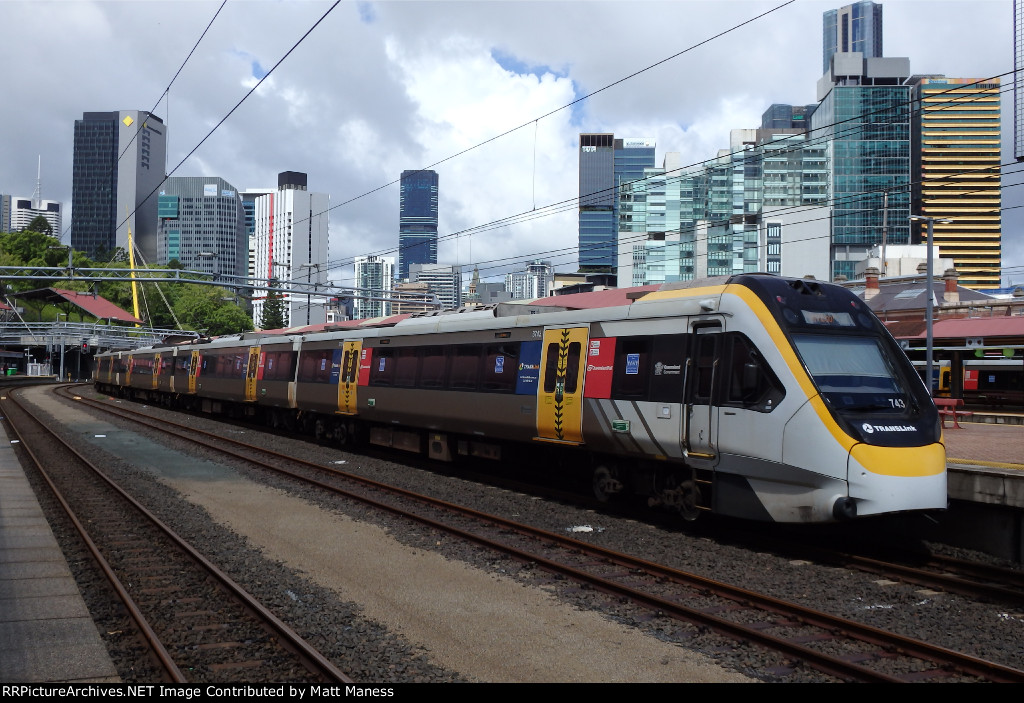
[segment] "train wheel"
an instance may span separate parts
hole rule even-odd
[[[314,425],[314,435],[317,441],[323,441],[327,435],[327,427],[325,421],[321,418],[316,418]]]
[[[691,473],[688,477],[672,472],[664,478],[664,485],[657,495],[661,504],[677,513],[687,521],[694,521],[699,517],[702,498],[696,479],[696,473]]]
[[[594,495],[597,500],[602,503],[607,503],[622,492],[623,488],[623,484],[619,478],[619,470],[613,465],[601,464],[594,469],[592,480],[592,486]]]
[[[349,429],[347,425],[344,421],[338,421],[335,432],[335,438],[339,446],[346,447],[350,444],[351,439]]]

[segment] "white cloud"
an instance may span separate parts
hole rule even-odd
[[[730,129],[756,126],[770,103],[811,104],[821,66],[821,12],[847,3],[808,1],[791,4],[716,39],[706,40],[780,4],[776,2],[551,2],[547,1],[439,2],[435,1],[340,4],[175,174],[221,176],[240,189],[273,185],[280,170],[308,172],[310,189],[331,194],[332,262],[343,267],[354,255],[397,247],[398,191],[394,184],[403,170],[440,164],[442,236],[568,201],[565,211],[441,243],[441,257],[463,263],[571,251],[555,260],[569,268],[575,261],[578,133],[597,131],[657,139],[657,161],[668,151],[681,151],[684,164],[707,160],[728,145]],[[174,167],[233,108],[255,82],[254,67],[272,68],[330,6],[330,2],[227,2],[165,99],[161,94],[219,7],[218,2],[26,0],[0,3],[0,25],[10,28],[0,46],[6,109],[0,116],[0,193],[29,194],[34,190],[37,159],[43,156],[42,196],[70,205],[73,124],[86,111],[152,108],[167,121],[170,143],[168,167]],[[910,57],[914,72],[969,76],[997,75],[1013,69],[1010,2],[937,2],[885,1],[885,54]],[[1004,229],[1005,265],[1024,265],[1018,210],[1008,210]],[[569,109],[532,121],[594,90],[600,92]],[[1020,204],[1020,189],[1006,188],[1004,206]],[[524,128],[449,159],[521,124]],[[501,269],[482,263],[483,275],[500,275]],[[1010,125],[1012,101],[1006,96],[1004,119]],[[351,275],[351,266],[331,272],[337,278]]]

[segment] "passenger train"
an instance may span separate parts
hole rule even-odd
[[[842,287],[812,280],[747,274],[662,285],[659,290],[620,290],[619,304],[607,307],[502,304],[484,309],[431,313],[301,335],[253,333],[195,343],[99,354],[93,381],[103,393],[212,413],[261,419],[346,446],[360,441],[417,452],[446,463],[471,458],[501,460],[538,448],[565,470],[584,469],[599,499],[635,496],[693,519],[705,512],[753,520],[795,523],[831,522],[893,512],[947,508],[946,469],[939,415],[913,365],[863,301]]]

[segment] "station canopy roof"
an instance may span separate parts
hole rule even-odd
[[[142,325],[143,321],[137,318],[108,300],[93,293],[51,288],[46,288],[14,294],[10,296],[33,300],[39,300],[57,305],[68,303],[78,308],[86,314],[101,320]]]

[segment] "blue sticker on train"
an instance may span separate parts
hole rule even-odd
[[[520,346],[519,366],[517,372],[516,394],[527,395],[536,395],[539,381],[542,345],[540,341],[523,342]]]
[[[503,373],[504,357],[500,355],[495,357],[495,366],[494,373],[497,374]]]
[[[333,350],[331,371],[329,383],[333,385],[337,385],[339,381],[341,374],[340,372],[341,368],[342,350],[340,349]]]
[[[626,375],[637,375],[639,371],[639,354],[633,353],[626,355]]]

